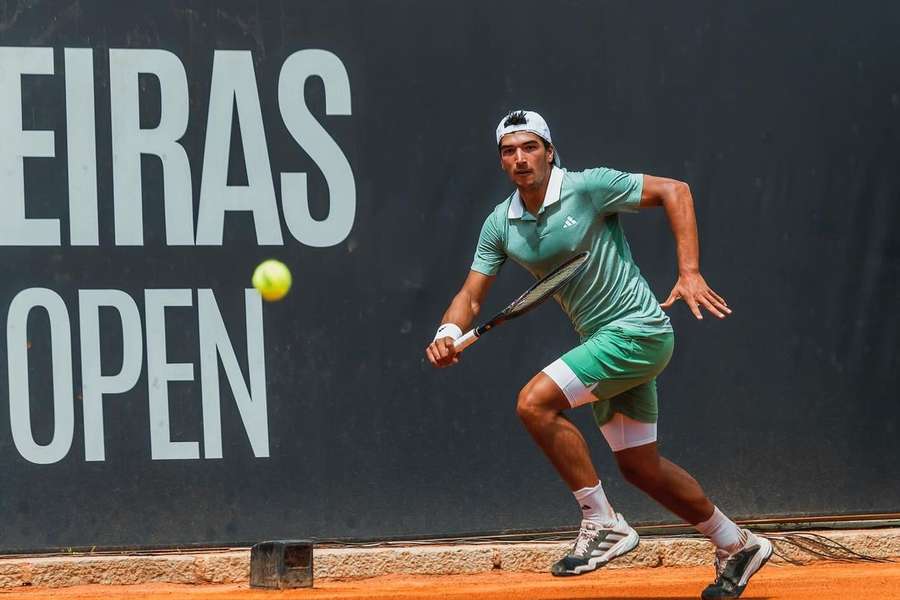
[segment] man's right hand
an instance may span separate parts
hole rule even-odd
[[[469,327],[479,312],[481,302],[496,276],[483,274],[471,269],[460,291],[456,294],[441,320],[442,326],[453,324],[453,334],[462,336],[462,330]],[[459,362],[459,354],[454,347],[454,338],[446,335],[449,331],[440,329],[437,335],[446,334],[428,345],[425,352],[430,363],[437,368],[449,367]]]
[[[459,362],[459,353],[455,350],[453,338],[448,336],[433,341],[426,349],[426,355],[430,363],[437,368],[441,368],[451,366]]]

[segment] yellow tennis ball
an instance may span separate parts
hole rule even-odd
[[[292,283],[292,277],[290,271],[284,263],[274,259],[268,259],[258,265],[254,271],[252,278],[252,284],[260,293],[263,298],[268,301],[274,301],[283,298],[288,292]]]

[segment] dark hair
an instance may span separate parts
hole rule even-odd
[[[513,125],[523,125],[527,124],[527,120],[525,111],[520,110],[518,111],[510,111],[503,122],[503,126],[506,127]],[[545,149],[552,148],[552,144],[550,144],[542,137],[537,135]]]
[[[504,128],[512,125],[522,125],[527,124],[527,120],[525,111],[513,111],[508,114],[504,122]]]

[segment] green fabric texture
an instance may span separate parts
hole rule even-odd
[[[591,255],[584,270],[554,295],[584,341],[604,327],[612,326],[647,335],[672,331],[670,323],[634,262],[618,216],[618,212],[638,210],[644,177],[603,167],[574,173],[554,167],[544,204],[536,217],[524,209],[517,191],[494,208],[483,224],[471,269],[489,275],[496,274],[508,257],[526,268],[535,278],[540,278],[562,261],[583,250],[589,250]]]
[[[658,406],[656,377],[668,364],[674,348],[674,334],[670,332],[647,335],[640,335],[615,328],[605,328],[562,356],[562,359],[598,400],[591,404],[597,426],[603,426],[617,411],[637,421],[653,423],[658,420]]]

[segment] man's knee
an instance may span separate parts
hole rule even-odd
[[[522,421],[526,423],[538,423],[552,415],[555,412],[547,406],[545,400],[532,384],[528,384],[519,392],[516,409],[517,414]]]
[[[566,409],[570,408],[569,402],[554,380],[542,372],[538,374],[522,388],[518,395],[517,408],[517,413],[524,423],[530,427],[550,422],[559,414]]]

